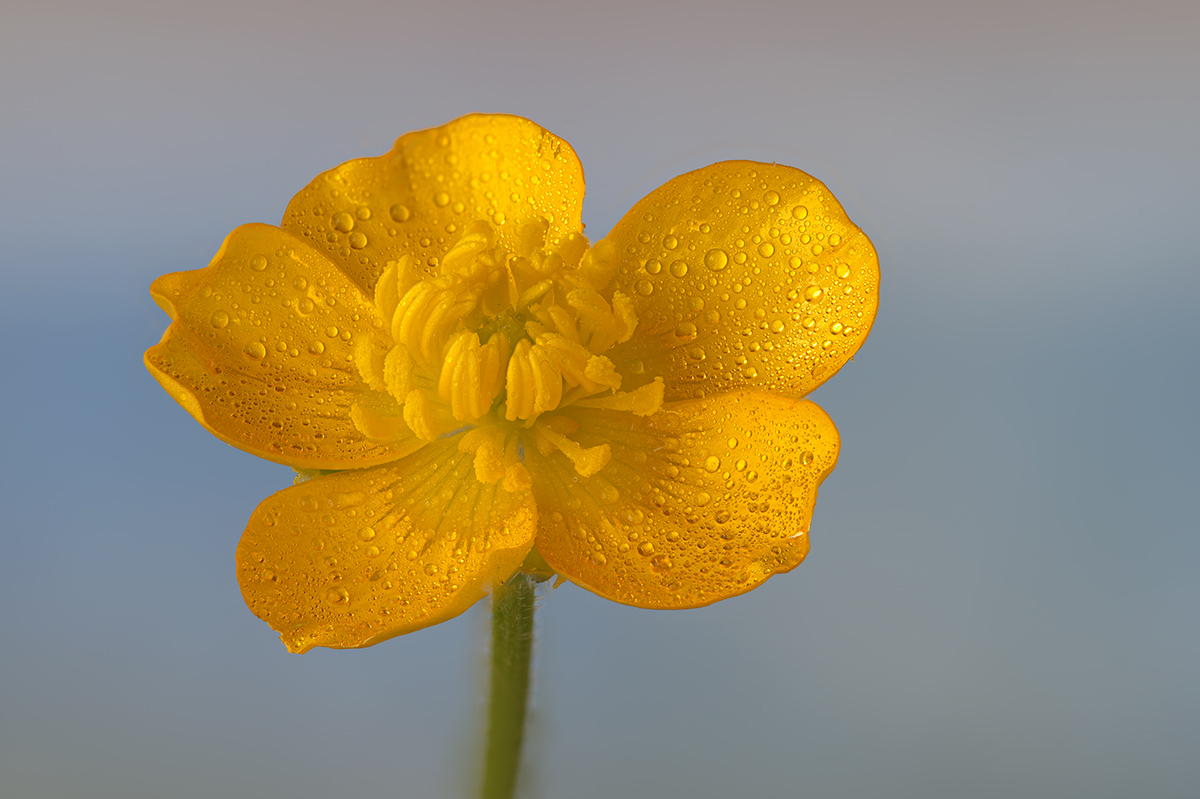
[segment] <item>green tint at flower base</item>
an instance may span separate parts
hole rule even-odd
[[[206,269],[161,277],[151,291],[175,321],[145,359],[152,374],[205,427],[232,445],[295,468],[326,472],[269,498],[253,513],[237,554],[239,581],[250,609],[281,633],[289,649],[364,646],[453,617],[519,570],[546,569],[617,602],[652,608],[695,607],[745,592],[804,560],[817,488],[837,463],[838,433],[826,413],[803,397],[843,366],[869,333],[877,304],[878,268],[873,247],[820,182],[793,168],[747,162],[723,162],[674,179],[639,202],[605,239],[592,243],[582,234],[583,173],[568,143],[521,117],[477,115],[402,137],[388,155],[349,162],[320,176],[290,202],[282,226],[248,225],[234,231]]]

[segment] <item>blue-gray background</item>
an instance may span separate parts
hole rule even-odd
[[[884,277],[879,321],[859,357],[815,396],[843,431],[842,462],[821,490],[807,563],[746,596],[693,612],[650,612],[621,607],[567,585],[541,599],[527,795],[534,797],[1142,797],[1200,796],[1200,574],[1197,213],[1200,209],[1200,15],[1194,2],[886,2],[437,2],[25,2],[6,10],[0,34],[0,353],[0,608],[0,797],[19,799],[438,797],[468,794],[475,777],[485,637],[485,610],[369,650],[292,656],[240,601],[232,551],[256,502],[290,481],[291,471],[233,450],[205,433],[145,373],[139,359],[168,323],[145,290],[157,274],[203,266],[237,223],[278,220],[289,197],[317,173],[350,158],[386,152],[397,135],[479,110],[525,114],[573,143],[590,178],[584,220],[597,238],[640,196],[677,173],[730,157],[791,163],[824,179],[879,247]]]

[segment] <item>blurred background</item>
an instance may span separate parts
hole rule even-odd
[[[1200,794],[1200,514],[1197,510],[1200,260],[1195,242],[1200,198],[1200,6],[1187,0],[724,2],[428,1],[49,2],[8,7],[0,34],[0,358],[0,544],[0,796],[16,799],[454,797],[473,791],[480,738],[487,609],[368,650],[291,655],[242,602],[234,577],[233,550],[252,508],[292,479],[291,471],[238,452],[205,433],[143,370],[141,356],[168,324],[146,290],[157,274],[205,266],[230,228],[247,221],[278,222],[288,199],[318,173],[347,159],[386,152],[397,135],[476,111],[524,114],[573,143],[589,176],[584,221],[597,239],[642,195],[674,175],[729,157],[791,163],[823,179],[879,247],[884,279],[878,323],[856,360],[814,396],[843,432],[841,464],[820,490],[808,562],[747,595],[698,611],[656,612],[620,607],[572,586],[541,591],[526,796],[536,798],[791,796],[844,798],[1191,797]]]

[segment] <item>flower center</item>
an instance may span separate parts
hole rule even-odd
[[[386,399],[355,405],[355,423],[370,438],[390,438],[407,434],[400,424],[423,442],[470,428],[460,439],[459,449],[474,452],[476,476],[483,482],[503,481],[505,489],[520,490],[530,485],[520,452],[527,441],[546,453],[561,450],[585,477],[595,473],[609,461],[608,444],[585,449],[569,438],[577,423],[553,412],[573,404],[651,415],[662,405],[663,385],[660,379],[633,392],[620,392],[621,376],[603,352],[631,336],[638,322],[629,297],[608,289],[617,267],[616,249],[604,239],[592,247],[582,234],[572,234],[553,247],[546,246],[547,223],[532,222],[521,230],[515,253],[503,248],[490,224],[478,221],[466,229],[441,260],[438,276],[421,276],[407,258],[390,264],[375,287],[375,305],[384,324],[375,336],[361,339],[354,357],[362,378]]]

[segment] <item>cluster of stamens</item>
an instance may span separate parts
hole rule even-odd
[[[598,472],[610,459],[608,444],[585,448],[569,438],[578,423],[554,412],[571,404],[650,415],[662,407],[663,385],[660,379],[631,392],[620,392],[621,376],[603,352],[632,336],[637,323],[631,300],[619,291],[608,291],[618,263],[613,246],[603,239],[592,247],[582,234],[571,234],[548,249],[547,224],[540,220],[521,229],[515,253],[499,245],[495,231],[483,221],[469,227],[442,258],[437,276],[420,274],[408,258],[389,264],[376,286],[374,300],[385,329],[360,341],[354,356],[364,382],[385,397],[354,406],[354,422],[365,435],[379,439],[414,436],[426,442],[468,428],[459,438],[459,450],[473,453],[476,477],[485,482],[500,482],[509,491],[528,489],[531,480],[522,462],[525,443],[533,443],[545,456],[561,450],[584,477]]]

